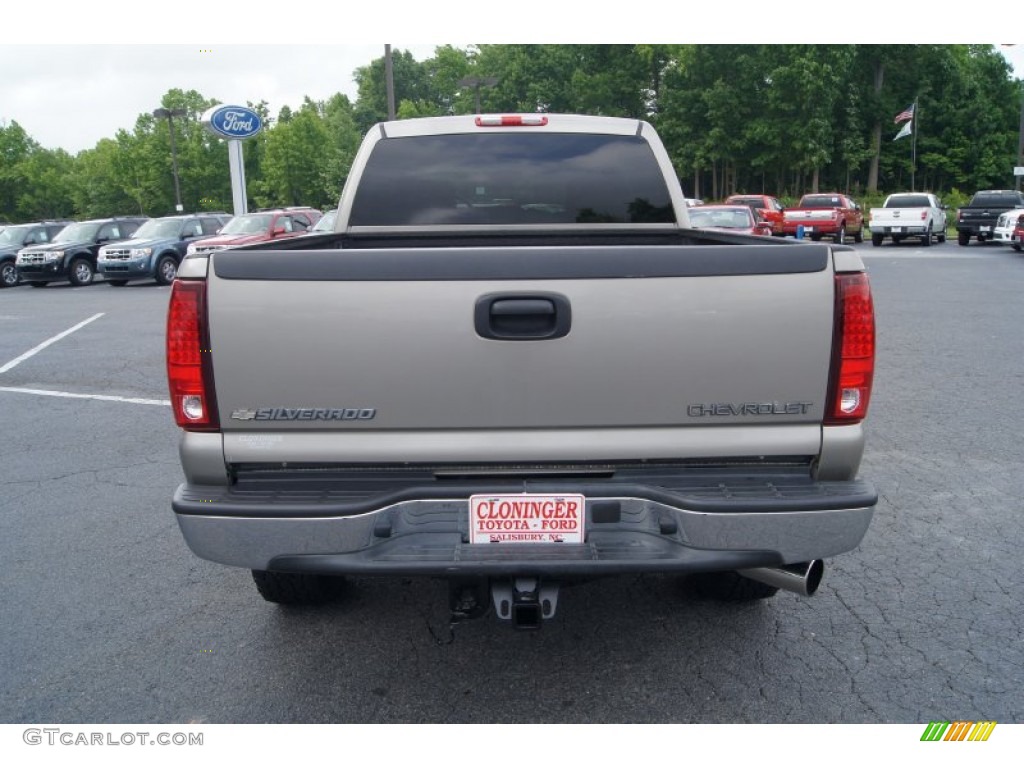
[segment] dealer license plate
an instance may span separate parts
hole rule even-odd
[[[980,232],[990,232],[992,228],[988,226],[982,226],[978,228]]]
[[[896,226],[890,228],[893,233],[901,233],[902,231],[902,227]]]
[[[498,495],[475,495],[470,497],[469,512],[470,543],[476,544],[499,543],[584,543],[585,499],[583,495],[502,494]]]
[[[812,226],[804,226],[804,231],[807,232],[812,232],[814,231],[814,227]]]

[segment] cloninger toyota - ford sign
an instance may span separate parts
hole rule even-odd
[[[231,105],[220,105],[207,110],[202,117],[202,122],[212,133],[227,139],[244,139],[252,137],[259,133],[262,128],[262,120],[256,112],[246,107]]]

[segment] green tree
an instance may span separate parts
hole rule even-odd
[[[15,120],[7,125],[0,123],[0,218],[18,220],[18,197],[26,182],[23,164],[32,154],[41,148]]]

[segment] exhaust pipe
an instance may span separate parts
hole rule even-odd
[[[780,568],[761,568],[745,569],[737,571],[744,577],[808,597],[812,596],[817,590],[823,577],[824,569],[823,560],[814,560],[807,563],[793,564],[784,566]]]

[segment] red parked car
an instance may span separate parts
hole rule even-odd
[[[728,204],[737,204],[746,205],[757,211],[761,218],[771,225],[773,236],[784,236],[784,207],[777,198],[766,195],[755,195],[737,194],[728,197],[723,203]]]
[[[700,229],[708,229],[739,234],[747,234],[771,236],[772,232],[771,225],[761,220],[748,205],[723,205],[706,205],[689,208],[687,212],[689,217],[691,228]]]
[[[1017,219],[1011,238],[1011,245],[1014,250],[1020,252],[1024,246],[1024,214],[1021,214]]]
[[[188,246],[188,254],[214,251],[233,246],[275,241],[281,239],[307,234],[321,217],[323,212],[313,208],[295,207],[254,212],[235,216],[222,228],[216,236],[195,241]]]

